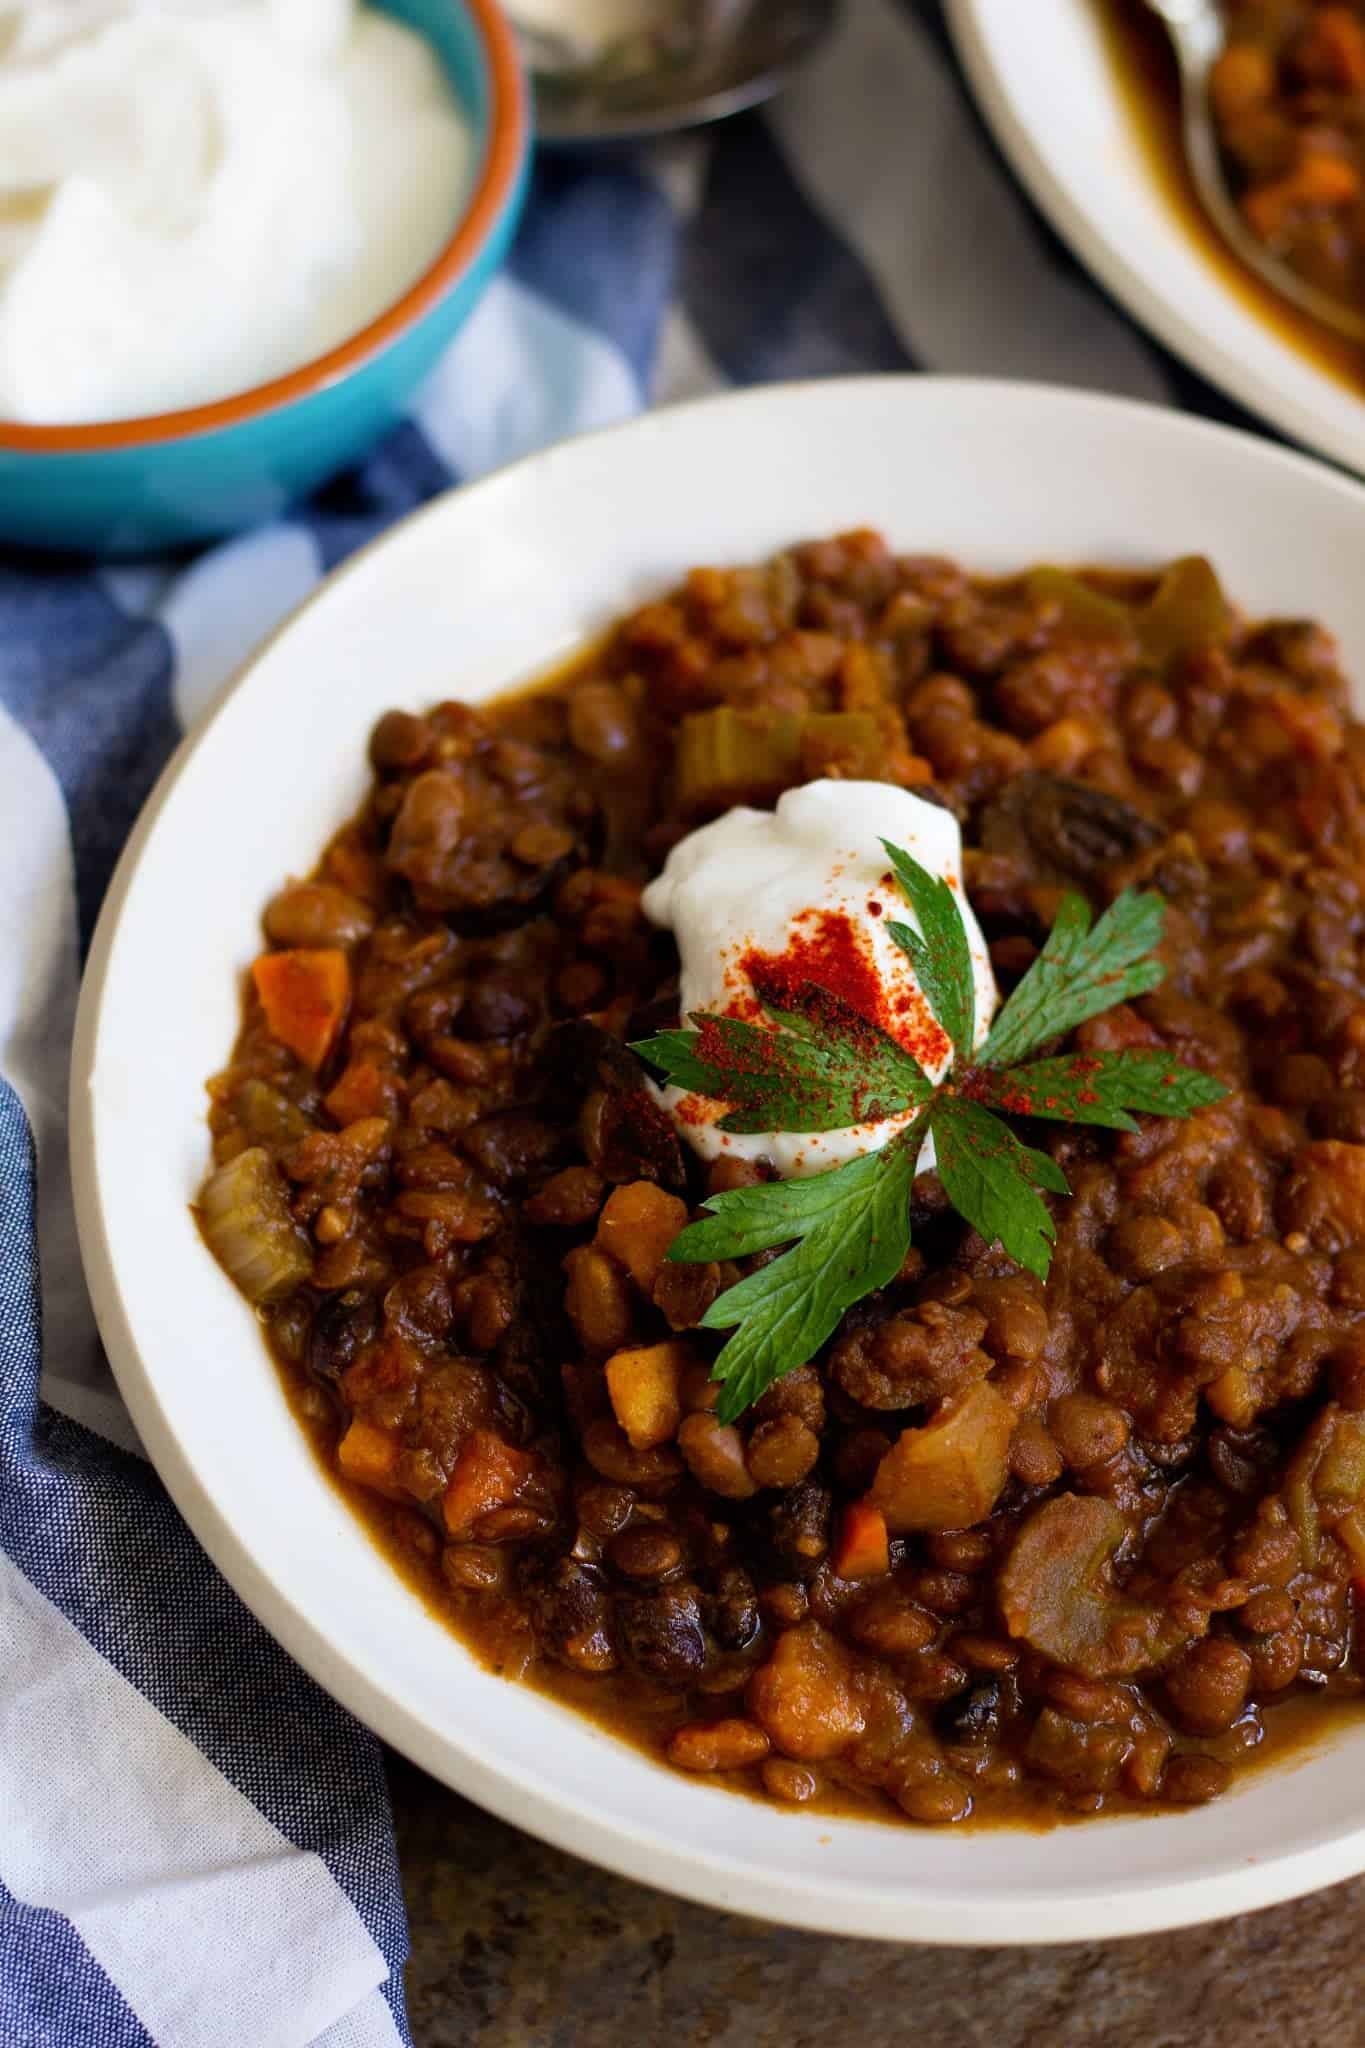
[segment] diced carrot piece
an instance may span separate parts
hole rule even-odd
[[[346,1012],[350,994],[350,974],[346,954],[339,949],[292,949],[264,954],[253,964],[252,975],[272,1037],[292,1050],[305,1065],[318,1070],[332,1048]]]
[[[362,1119],[390,1116],[393,1112],[397,1090],[397,1077],[369,1061],[352,1061],[345,1069],[337,1082],[324,1098],[324,1106],[337,1124],[343,1126]]]
[[[599,1216],[595,1241],[624,1267],[645,1294],[650,1295],[669,1247],[688,1221],[687,1205],[677,1196],[667,1193],[652,1182],[639,1181],[614,1188]]]
[[[1360,178],[1353,165],[1341,157],[1321,150],[1306,152],[1290,174],[1251,190],[1242,201],[1243,211],[1255,235],[1270,243],[1281,234],[1288,216],[1302,209],[1342,207],[1354,203],[1360,192]]]
[[[879,1509],[867,1502],[856,1502],[845,1509],[832,1562],[837,1575],[844,1580],[859,1580],[886,1574],[890,1570],[888,1529],[885,1518]]]
[[[632,1448],[645,1451],[673,1440],[682,1416],[680,1389],[683,1374],[695,1361],[695,1353],[685,1341],[673,1339],[651,1346],[617,1350],[605,1365],[607,1389],[613,1411]]]
[[[1320,150],[1306,151],[1288,180],[1297,200],[1306,205],[1335,206],[1350,204],[1360,192],[1360,176],[1354,165],[1342,156]]]
[[[448,1534],[456,1540],[470,1540],[477,1519],[490,1510],[513,1503],[536,1473],[538,1465],[535,1455],[509,1444],[492,1430],[476,1429],[469,1435],[459,1453],[444,1497],[443,1512]]]
[[[397,1441],[370,1423],[353,1418],[338,1447],[338,1463],[345,1476],[378,1491],[391,1494],[396,1491],[395,1476],[400,1447]]]

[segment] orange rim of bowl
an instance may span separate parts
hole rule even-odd
[[[400,336],[456,282],[494,226],[514,191],[529,135],[527,94],[515,39],[495,0],[462,0],[481,39],[486,66],[489,109],[487,141],[480,175],[456,230],[435,261],[403,295],[374,320],[332,350],[281,377],[199,407],[79,426],[18,424],[0,419],[0,452],[74,453],[133,448],[233,426],[331,386]]]

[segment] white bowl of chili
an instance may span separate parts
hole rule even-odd
[[[253,1314],[205,1250],[190,1209],[208,1162],[202,1084],[223,1063],[238,1024],[238,974],[257,949],[260,908],[356,808],[370,728],[396,697],[417,708],[456,692],[477,704],[549,668],[700,560],[752,563],[804,536],[876,524],[900,547],[949,555],[988,575],[1046,560],[1141,567],[1185,553],[1211,554],[1232,597],[1253,615],[1319,618],[1338,635],[1348,673],[1365,677],[1365,588],[1357,572],[1365,489],[1305,458],[1176,414],[1049,388],[928,379],[871,379],[770,388],[674,410],[553,450],[429,505],[349,563],[261,650],[167,771],[134,832],[107,897],[85,975],[72,1067],[73,1154],[83,1258],[105,1344],[142,1439],[187,1520],[232,1584],[289,1651],[376,1732],[442,1780],[558,1846],[709,1904],[837,1933],[963,1944],[1072,1940],[1152,1931],[1265,1905],[1365,1870],[1365,1717],[1331,1721],[1275,1767],[1248,1771],[1213,1805],[1036,1830],[922,1830],[762,1805],[666,1769],[556,1701],[483,1669],[402,1580],[323,1473],[288,1405]],[[165,1004],[163,966],[173,936],[181,1002]],[[252,790],[250,831],[242,831],[241,791]]]

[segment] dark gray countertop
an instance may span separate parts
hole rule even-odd
[[[548,1848],[485,1814],[399,1761],[390,1763],[412,1939],[407,1993],[417,2048],[618,2048],[627,2043],[704,2048],[886,2048],[904,2038],[918,2048],[1252,2048],[1361,2048],[1365,2042],[1365,1878],[1264,1913],[1177,1934],[1048,1950],[905,1948],[797,1933],[680,1902]]]

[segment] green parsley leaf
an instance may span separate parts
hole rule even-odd
[[[932,1086],[912,1056],[833,993],[811,987],[809,1006],[803,1013],[764,1007],[778,1028],[775,1032],[735,1018],[695,1013],[690,1021],[697,1029],[669,1031],[635,1043],[630,1048],[661,1072],[670,1084],[734,1106],[718,1127],[735,1135],[778,1130],[815,1134],[891,1117],[927,1102]]]
[[[921,988],[937,1022],[952,1042],[959,1066],[971,1058],[975,1033],[975,977],[967,933],[955,893],[946,881],[932,874],[904,850],[885,840],[881,841],[899,885],[919,920],[920,932],[900,922],[887,923],[888,934],[911,959]]]
[[[1066,1033],[1082,1022],[1158,985],[1166,973],[1163,964],[1151,956],[1163,934],[1165,905],[1159,894],[1124,891],[1091,929],[1091,909],[1080,895],[1069,891],[1062,900],[1051,932],[1042,950],[997,1015],[979,1058],[980,1065],[999,1068],[1011,1066],[1036,1047]]]
[[[930,1112],[939,1176],[953,1206],[989,1243],[998,1240],[1008,1255],[1042,1279],[1047,1277],[1055,1231],[1050,1212],[1037,1191],[1040,1187],[1062,1195],[1070,1192],[1065,1176],[1048,1155],[1023,1145],[1000,1119],[980,1104],[957,1096],[939,1095]]]
[[[1132,1131],[1138,1128],[1129,1110],[1180,1118],[1223,1099],[1229,1092],[1225,1084],[1157,1049],[1071,1054],[999,1071],[978,1069],[972,1080],[984,1084],[983,1098],[992,1108],[1012,1114]]]
[[[759,1184],[735,1189],[707,1198],[701,1206],[710,1213],[685,1227],[668,1248],[666,1259],[682,1263],[742,1258],[795,1241],[840,1212],[851,1188],[856,1193],[861,1182],[842,1178],[877,1155],[869,1155],[811,1177]]]
[[[715,1362],[711,1377],[724,1385],[716,1412],[722,1423],[734,1422],[777,1378],[807,1361],[832,1335],[847,1309],[869,1292],[890,1284],[910,1247],[909,1201],[926,1120],[922,1114],[885,1148],[810,1179],[731,1191],[706,1202],[713,1216],[685,1230],[669,1251],[670,1260],[737,1257],[796,1238],[791,1250],[755,1270],[722,1294],[705,1314],[702,1328],[734,1330]]]

